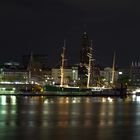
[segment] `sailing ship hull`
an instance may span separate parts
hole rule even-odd
[[[91,94],[91,92],[92,94],[91,89],[84,88],[74,87],[64,87],[56,86],[46,85],[44,91],[45,89],[46,94],[51,95],[82,95]]]
[[[68,87],[64,87],[54,86],[46,85],[45,88],[45,93],[46,95],[59,96],[92,96],[94,97],[99,96],[103,97],[101,96],[126,96],[126,91],[121,89],[103,89],[101,90],[93,88],[84,88]]]
[[[127,94],[126,89],[105,89],[99,92],[96,92],[92,91],[92,96],[102,96],[100,97],[105,96],[111,96],[122,97],[123,95],[123,97],[127,96]]]

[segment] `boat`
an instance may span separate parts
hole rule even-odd
[[[91,69],[92,53],[88,53],[89,62],[87,68],[88,73],[87,76],[87,83],[86,87],[81,87],[69,86],[64,84],[64,69],[65,53],[65,44],[64,42],[63,52],[62,50],[61,58],[62,58],[60,70],[60,85],[45,85],[44,90],[46,94],[47,95],[68,96],[120,96],[125,95],[125,90],[122,88],[116,89],[118,88],[112,88],[96,87],[91,87],[90,85]],[[113,63],[113,75],[114,77],[114,61]],[[114,81],[114,80],[112,76],[112,81]]]
[[[60,73],[60,85],[45,85],[45,92],[50,95],[84,95],[91,94],[92,92],[92,88],[89,87],[90,77],[91,71],[90,67],[91,69],[91,61],[92,57],[91,53],[88,54],[89,60],[89,64],[87,70],[88,70],[87,81],[87,87],[81,87],[69,86],[64,84],[64,69],[65,53],[65,41],[64,44],[63,50],[61,56],[61,58],[62,62],[61,60]]]

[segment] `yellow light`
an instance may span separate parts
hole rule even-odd
[[[113,99],[109,97],[108,96],[108,101],[111,102],[113,102]]]

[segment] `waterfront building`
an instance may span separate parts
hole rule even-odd
[[[132,63],[131,67],[130,68],[130,75],[131,83],[136,86],[140,86],[140,62],[135,62],[135,64]]]
[[[104,69],[100,71],[100,77],[102,77],[102,81],[107,85],[111,84],[112,82],[112,68],[108,67],[105,67]],[[120,73],[116,70],[115,69],[114,78],[114,82],[117,82],[119,74]]]
[[[2,74],[1,75],[1,81],[6,82],[27,82],[28,80],[28,72],[24,70],[3,70]]]
[[[26,68],[28,72],[28,79],[29,81],[27,82],[37,82],[41,84],[50,83],[51,83],[51,69],[45,66],[44,65],[45,59],[46,61],[46,56],[42,55],[33,55],[32,52],[29,59],[27,56],[28,60],[26,65],[28,66]]]
[[[76,84],[78,79],[78,68],[76,67],[71,67],[69,68],[64,68],[64,79],[63,77],[64,81],[63,80],[64,84],[65,85],[72,84]],[[53,68],[52,71],[52,77],[54,81],[55,84],[60,84],[60,78],[61,80],[60,74],[61,76],[61,72],[60,68]]]
[[[5,62],[1,67],[0,75],[2,76],[0,76],[1,78],[0,77],[1,82],[7,81],[5,82],[17,82],[21,81],[22,82],[26,82],[27,78],[28,78],[28,74],[27,70],[23,69],[19,63],[15,62]]]
[[[130,66],[122,68],[119,69],[119,77],[122,81],[126,81],[126,82],[130,84],[128,85],[135,86],[140,86],[140,62],[136,61],[137,62],[132,62],[132,64]]]

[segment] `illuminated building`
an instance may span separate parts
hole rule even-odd
[[[47,81],[47,83],[49,78],[50,80],[51,76],[51,69],[47,67],[46,62],[47,64],[47,56],[45,55],[33,55],[32,52],[30,56],[27,55],[23,57],[23,61],[24,59],[23,63],[25,68],[27,69],[28,73],[28,79],[29,81],[27,82],[36,81],[40,83],[43,83]]]
[[[130,75],[131,83],[134,85],[139,86],[140,84],[140,62],[135,62],[133,65],[133,62],[130,68]]]
[[[104,68],[104,69],[100,71],[100,77],[102,77],[102,79],[106,84],[110,84],[112,81],[112,68],[108,67]],[[119,73],[117,72],[119,71],[115,70],[114,77],[114,82],[117,82]]]
[[[119,69],[120,75],[119,73],[119,78],[124,80],[127,82],[128,80],[129,85],[136,86],[140,86],[140,62],[139,62],[135,61],[137,62],[132,62],[131,66],[122,68]]]
[[[76,83],[77,79],[78,81],[78,68],[77,67],[73,67],[71,68],[64,68],[64,83],[65,85],[68,84],[74,83],[72,84]],[[60,68],[53,68],[52,71],[52,77],[54,81],[54,83],[59,84],[60,84],[60,72],[61,74]]]

